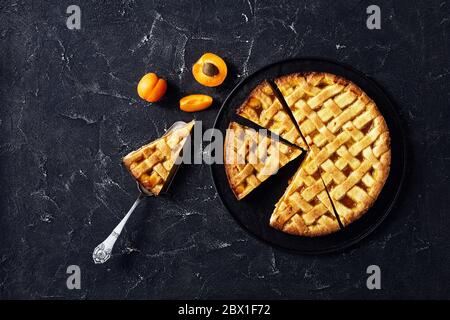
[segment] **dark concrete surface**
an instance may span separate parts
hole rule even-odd
[[[449,60],[450,4],[444,1],[276,1],[62,1],[0,1],[0,297],[25,299],[54,298],[132,298],[145,299],[168,298],[450,298],[450,226],[448,193],[450,149]],[[322,256],[303,256],[282,252],[256,240],[239,227],[222,205],[215,192],[207,165],[184,166],[180,171],[170,197],[146,200],[135,212],[117,243],[113,257],[106,265],[94,265],[91,258],[92,249],[106,237],[127,211],[137,195],[137,189],[119,160],[124,154],[161,135],[175,120],[202,119],[204,129],[211,127],[221,102],[241,78],[269,63],[295,56],[316,56],[334,59],[351,65],[378,81],[395,100],[404,125],[409,147],[409,172],[403,192],[391,215],[371,236],[344,252]],[[205,51],[217,52],[228,62],[230,73],[224,85],[216,89],[203,87],[193,80],[190,66]],[[161,103],[151,106],[136,95],[136,82],[147,71],[155,71],[169,80],[169,92]],[[188,114],[178,110],[178,98],[196,91],[210,94],[217,100],[214,106],[203,112]],[[373,264],[379,265],[382,272],[382,290],[370,291],[366,288],[366,267]],[[69,4],[79,4],[82,13],[81,30],[68,30],[66,9]],[[66,286],[66,267],[73,264],[81,267],[81,290],[68,290]],[[366,9],[371,3],[381,6],[381,30],[368,30]]]

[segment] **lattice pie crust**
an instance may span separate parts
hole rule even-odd
[[[317,72],[291,74],[275,79],[276,84],[300,129],[300,135],[296,129],[268,82],[264,82],[251,92],[250,96],[238,110],[238,114],[278,134],[283,138],[308,150],[308,155],[291,181],[282,197],[276,205],[270,220],[270,225],[282,231],[303,236],[316,236],[328,234],[339,230],[339,220],[344,227],[359,218],[374,204],[388,178],[391,158],[389,130],[383,117],[374,102],[355,84],[336,75]]]

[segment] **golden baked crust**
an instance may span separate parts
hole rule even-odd
[[[239,124],[235,122],[231,122],[227,131],[225,140],[224,149],[225,170],[230,187],[238,200],[242,199],[262,183],[266,179],[277,172],[279,168],[296,158],[302,153],[301,149],[291,146],[279,141],[270,138],[265,135],[260,133],[255,130]]]
[[[193,120],[182,127],[174,130],[163,136],[163,137],[143,146],[137,150],[130,153],[123,158],[123,162],[125,166],[136,180],[146,189],[156,195],[158,195],[170,179],[176,166],[176,162],[189,135],[194,125],[195,121]]]
[[[350,81],[335,75],[319,72],[292,74],[278,78],[275,82],[291,110],[310,149],[311,161],[303,165],[303,169],[310,175],[319,173],[326,182],[328,191],[341,221],[343,225],[347,225],[359,218],[373,205],[385,183],[389,174],[391,156],[389,131],[385,121],[374,102],[357,86]]]
[[[307,147],[303,139],[289,116],[276,96],[272,88],[268,82],[264,81],[253,90],[237,111],[237,114],[275,133],[291,143],[301,147],[305,150]]]
[[[295,235],[312,237],[325,235],[339,230],[339,224],[334,212],[328,195],[325,189],[324,182],[319,175],[310,175],[301,166],[290,182],[284,194],[277,204],[270,218],[270,225],[275,228],[287,233]],[[310,153],[303,163],[307,164],[313,159]]]

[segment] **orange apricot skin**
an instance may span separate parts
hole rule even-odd
[[[166,80],[160,78],[154,73],[148,73],[142,77],[138,84],[137,89],[138,95],[143,99],[149,102],[156,102],[160,100],[165,94],[167,89],[167,84]]]
[[[155,86],[149,93],[147,96],[147,101],[150,102],[156,102],[160,100],[165,94],[167,89],[167,84],[166,80],[162,79],[159,79]]]
[[[193,66],[192,71],[194,77],[196,81],[205,86],[210,87],[214,87],[218,86],[223,83],[227,75],[227,66],[223,59],[217,55],[212,53],[204,53],[200,58]],[[219,71],[218,75],[213,76],[209,76],[203,73],[203,65],[206,63],[210,63],[217,67]]]
[[[201,94],[195,94],[183,97],[180,101],[180,108],[182,111],[189,112],[194,112],[203,110],[208,108],[212,105],[213,99],[212,97],[207,95]]]

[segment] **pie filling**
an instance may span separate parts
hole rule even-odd
[[[339,200],[342,204],[348,208],[351,208],[356,207],[356,202],[353,200],[347,195],[345,196],[340,200]]]

